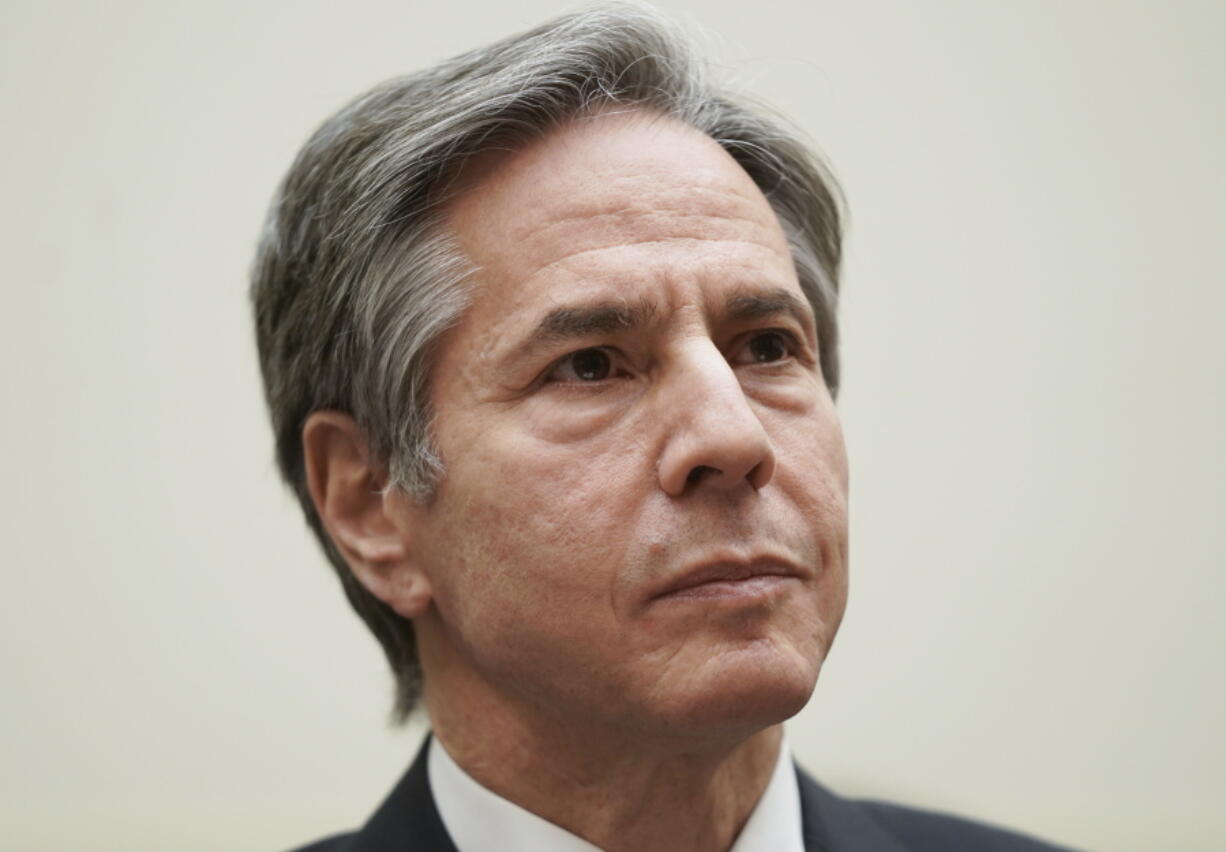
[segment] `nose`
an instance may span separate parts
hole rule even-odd
[[[704,488],[732,490],[747,484],[757,491],[768,484],[775,473],[775,455],[768,434],[750,404],[735,372],[716,347],[709,343],[689,353],[667,387],[661,388],[667,415],[661,418],[669,430],[659,461],[659,484],[670,497],[680,497],[688,491]]]

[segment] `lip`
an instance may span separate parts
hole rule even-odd
[[[781,584],[800,578],[804,572],[790,561],[772,556],[762,556],[749,559],[723,559],[707,561],[686,569],[652,594],[649,601],[673,598],[711,598],[756,596],[769,593]]]

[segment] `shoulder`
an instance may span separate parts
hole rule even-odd
[[[844,799],[823,787],[802,771],[798,771],[800,783],[803,817],[807,834],[816,834],[807,848],[828,850],[859,849],[888,850],[892,852],[944,852],[951,849],[973,849],[977,852],[1068,852],[1067,847],[1060,847],[1018,832],[988,825],[951,814],[924,810],[873,800]]]
[[[1018,832],[984,824],[946,813],[925,811],[878,801],[863,801],[855,803],[863,808],[888,831],[903,841],[909,850],[946,850],[952,848],[971,848],[985,852],[1058,852],[1063,848]]]

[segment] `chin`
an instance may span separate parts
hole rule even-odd
[[[807,704],[814,690],[822,662],[798,653],[795,649],[762,642],[743,647],[723,649],[713,654],[665,690],[669,698],[658,708],[676,730],[693,736],[744,737],[785,721],[795,715]]]

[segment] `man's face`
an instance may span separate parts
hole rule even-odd
[[[631,113],[580,120],[523,150],[474,163],[447,214],[462,249],[480,268],[471,308],[440,346],[432,379],[436,439],[447,472],[411,533],[412,554],[430,579],[438,617],[452,657],[497,693],[551,714],[608,721],[640,730],[752,730],[791,716],[807,701],[843,613],[846,595],[846,464],[839,420],[821,377],[812,315],[797,282],[786,241],[767,201],[744,171],[712,140],[671,120]]]

